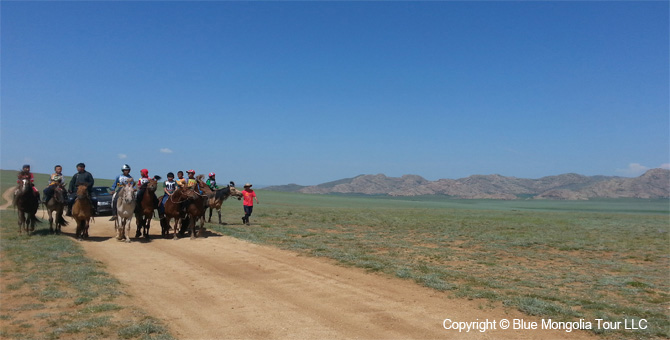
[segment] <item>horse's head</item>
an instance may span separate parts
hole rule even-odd
[[[135,191],[132,186],[132,183],[128,183],[120,190],[118,195],[121,200],[126,204],[128,204],[132,203],[135,199]]]
[[[77,189],[77,198],[80,199],[85,199],[89,198],[88,186],[86,185],[79,185]]]
[[[62,204],[66,203],[66,200],[65,189],[63,185],[58,185],[54,190],[53,198],[54,198],[56,202]]]
[[[157,190],[158,182],[161,178],[160,176],[157,175],[152,178],[152,180],[151,178],[147,184],[147,190],[151,192],[155,192]]]
[[[233,185],[229,185],[230,191],[230,195],[237,198],[240,201],[243,195],[242,192],[237,190],[235,187],[233,182],[230,183]]]
[[[24,178],[23,179],[19,179],[17,189],[17,193],[20,194],[27,192],[27,190],[31,188],[32,186],[29,180]]]
[[[212,192],[211,188],[203,181],[204,177],[204,175],[200,174],[195,177],[196,181],[197,182],[200,189],[201,190],[206,194],[211,194]]]

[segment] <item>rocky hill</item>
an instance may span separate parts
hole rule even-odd
[[[460,179],[442,179],[435,181],[430,181],[416,175],[405,175],[401,177],[388,177],[382,174],[372,175],[362,175],[352,178],[348,178],[313,186],[302,186],[295,184],[267,187],[267,190],[322,194],[334,193],[403,196],[432,195],[444,195],[456,198],[475,199],[510,199],[527,198],[544,199],[583,200],[591,198],[670,198],[670,170],[662,169],[651,169],[641,176],[634,178],[599,176],[585,176],[573,173],[534,179],[527,179],[497,175],[475,175]]]

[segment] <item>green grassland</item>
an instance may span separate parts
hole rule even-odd
[[[257,190],[259,201],[251,218],[252,226],[241,225],[242,207],[238,200],[225,201],[223,207],[225,226],[211,225],[207,227],[230,236],[314,256],[332,259],[345,266],[353,266],[405,279],[444,292],[451,298],[484,299],[483,309],[501,305],[532,315],[564,321],[595,320],[617,321],[646,319],[648,328],[640,330],[593,330],[607,339],[670,338],[670,205],[668,200],[626,199],[579,201],[512,200],[457,200],[435,196],[403,198],[333,195],[311,195]],[[3,176],[0,184],[4,189],[14,184],[15,176],[9,181]],[[13,223],[9,230],[16,231]]]
[[[618,321],[628,319],[646,319],[650,325],[647,330],[618,332],[595,330],[609,338],[670,338],[670,320],[668,310],[670,302],[670,210],[668,200],[540,201],[455,200],[442,197],[396,198],[360,196],[308,195],[257,190],[261,205],[256,206],[251,225],[211,226],[224,234],[262,244],[267,244],[313,256],[331,258],[340,263],[411,280],[437,290],[450,292],[450,296],[472,299],[485,298],[493,304],[502,304],[529,314],[566,321],[583,319],[595,323],[595,319]],[[226,220],[237,223],[242,214],[240,203],[224,203]]]
[[[102,263],[86,258],[82,247],[70,237],[50,235],[47,223],[42,223],[33,236],[19,236],[17,232],[17,217],[13,210],[0,211],[0,258],[2,281],[0,304],[0,339],[11,339],[173,339],[162,322],[146,314],[141,310],[127,302],[119,302],[120,298],[126,296],[119,281],[105,272]]]

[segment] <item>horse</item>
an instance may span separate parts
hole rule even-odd
[[[34,193],[33,184],[29,179],[22,179],[18,184],[14,198],[14,204],[18,212],[18,222],[19,232],[20,236],[24,231],[30,236],[34,231],[35,227],[35,223],[41,223],[40,219],[37,219],[36,214],[40,204],[39,197]]]
[[[136,206],[135,211],[137,230],[135,238],[144,235],[148,240],[151,220],[153,216],[154,209],[157,208],[156,204],[158,200],[155,194],[157,187],[157,181],[162,177],[158,176],[155,176],[147,182],[145,191],[138,205]]]
[[[186,202],[185,212],[189,220],[189,224],[190,238],[193,239],[199,236],[205,231],[204,223],[205,205],[206,201],[205,198],[206,196],[200,194],[193,189],[187,189],[193,192],[189,194],[189,198]],[[196,224],[199,220],[201,222],[200,226],[196,230]],[[204,175],[199,175],[200,177]]]
[[[163,236],[169,236],[171,228],[172,229],[174,230],[173,235],[174,240],[178,239],[177,233],[180,233],[180,224],[183,224],[183,220],[186,216],[186,207],[192,205],[192,202],[199,198],[201,196],[193,190],[188,188],[184,188],[180,187],[167,199],[164,206],[165,210],[165,217],[161,219],[162,233]],[[174,228],[170,227],[170,222],[174,219],[175,221]]]
[[[227,224],[222,222],[221,215],[221,206],[223,202],[231,196],[237,197],[239,201],[242,197],[242,193],[238,191],[235,187],[235,183],[232,181],[229,182],[230,184],[224,188],[213,190],[208,187],[205,183],[200,180],[199,183],[203,191],[208,198],[206,202],[206,209],[209,209],[209,216],[207,222],[211,222],[212,214],[214,209],[217,209],[219,224]]]
[[[61,183],[55,186],[53,195],[46,204],[47,209],[49,218],[49,226],[51,233],[60,234],[62,226],[68,225],[68,223],[63,217],[63,210],[67,204],[66,189]],[[54,211],[56,213],[55,218],[55,230],[54,227],[54,219],[53,215]]]
[[[132,186],[132,183],[128,183],[116,194],[117,206],[117,214],[118,218],[115,222],[115,227],[117,232],[116,239],[121,240],[125,239],[125,242],[130,242],[130,237],[129,237],[132,218],[136,207],[135,191]]]
[[[77,189],[77,198],[72,208],[72,218],[77,222],[76,232],[76,236],[78,240],[89,237],[88,230],[90,221],[93,215],[93,205],[89,194],[87,185],[79,185]]]

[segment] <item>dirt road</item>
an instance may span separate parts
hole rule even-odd
[[[582,331],[569,333],[553,330],[501,330],[499,323],[502,319],[541,320],[503,309],[479,309],[486,302],[450,299],[447,294],[421,287],[409,281],[369,273],[358,269],[341,267],[328,260],[301,256],[294,253],[210,233],[207,238],[170,240],[158,237],[160,228],[155,222],[151,230],[156,237],[150,241],[135,240],[130,244],[115,240],[114,224],[105,217],[97,217],[90,229],[91,239],[80,242],[89,256],[104,263],[108,272],[120,280],[137,305],[151,315],[165,321],[173,335],[180,339],[454,339],[466,338],[487,339],[591,339],[596,337]],[[483,332],[472,330],[468,333],[443,329],[443,321],[447,318],[457,322],[496,321],[496,329]],[[73,224],[62,229],[66,235],[72,236],[74,229]]]

